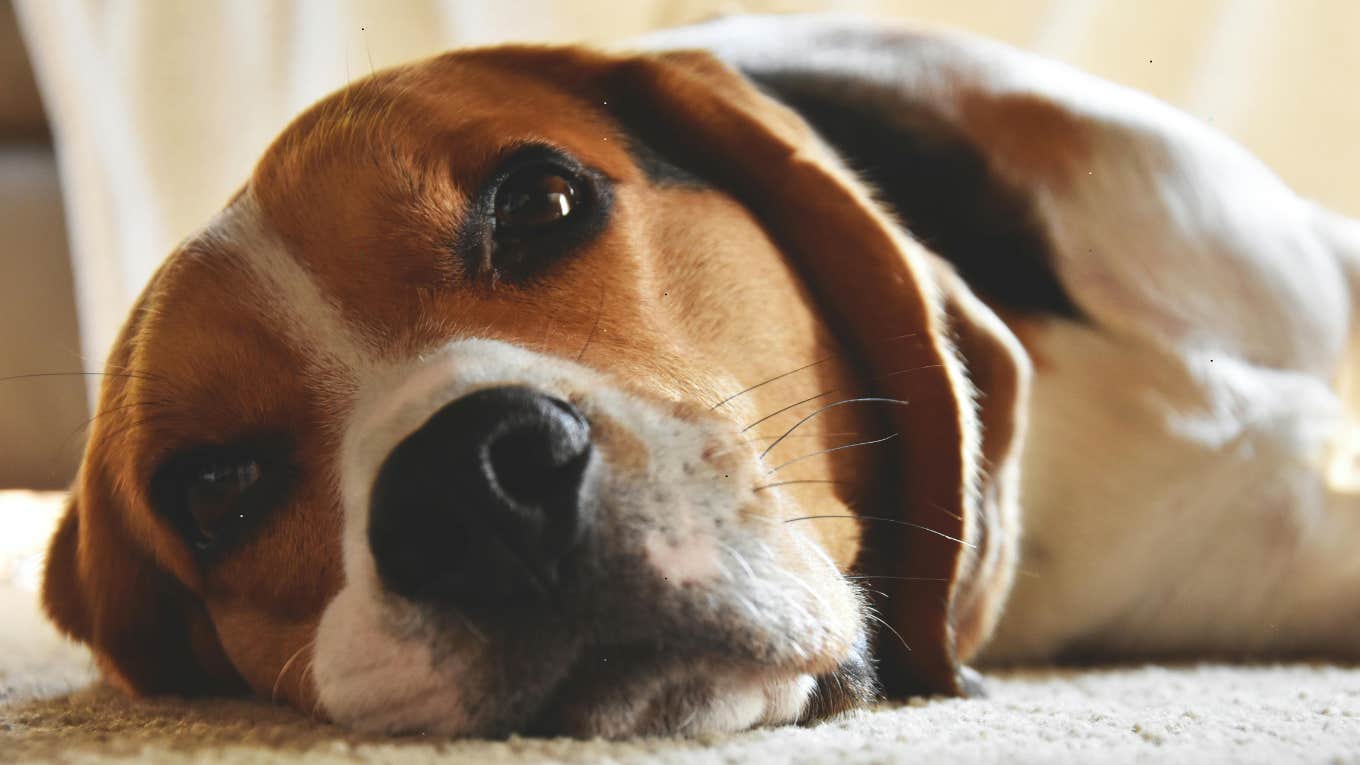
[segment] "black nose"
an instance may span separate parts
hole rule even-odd
[[[560,560],[578,540],[587,521],[581,494],[591,451],[589,424],[572,405],[524,387],[499,387],[475,392],[447,404],[392,451],[379,471],[371,496],[368,540],[384,585],[391,591],[412,599],[444,602],[464,607],[495,607],[543,597],[554,584]]]

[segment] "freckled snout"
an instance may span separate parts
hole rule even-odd
[[[441,603],[472,610],[502,608],[544,599],[556,582],[560,562],[585,534],[590,521],[584,494],[586,472],[593,451],[589,423],[571,404],[520,385],[482,389],[445,405],[391,451],[377,474],[370,501],[369,542],[382,581],[386,589],[412,600]]]

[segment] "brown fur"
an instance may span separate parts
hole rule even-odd
[[[788,477],[836,480],[802,487],[797,495],[804,515],[844,513],[849,503],[911,526],[818,522],[811,531],[840,567],[890,577],[875,583],[883,615],[911,647],[880,638],[878,653],[890,691],[960,691],[959,665],[988,632],[1009,579],[1009,515],[993,512],[1009,489],[993,479],[1013,457],[1026,376],[1010,336],[953,278],[937,278],[931,256],[886,219],[800,119],[706,56],[613,57],[570,49],[502,48],[456,54],[377,75],[316,106],[290,126],[262,160],[248,185],[268,220],[350,325],[384,358],[399,359],[463,335],[486,336],[540,349],[605,370],[636,394],[743,424],[819,391],[897,397],[908,406],[842,407],[808,424],[791,456],[834,446],[885,425],[902,436],[900,456],[853,449],[805,461]],[[109,367],[135,376],[108,378],[71,509],[53,541],[44,595],[48,611],[68,633],[91,644],[109,674],[133,692],[221,692],[245,685],[308,710],[307,647],[322,609],[340,585],[340,513],[331,481],[337,437],[349,408],[345,370],[314,368],[233,281],[250,255],[227,240],[187,243],[153,279],[119,341]],[[560,146],[617,183],[615,220],[593,242],[531,284],[472,284],[449,243],[471,191],[499,157],[528,140]],[[204,572],[148,505],[145,486],[157,463],[179,445],[221,442],[261,429],[288,434],[302,478],[289,499],[244,545]],[[639,141],[718,186],[698,189],[650,184],[628,150]],[[760,388],[709,413],[704,407],[752,383],[830,357],[807,373]],[[625,437],[607,437],[604,453],[632,450]],[[769,440],[783,429],[767,426],[748,435]],[[972,409],[973,386],[980,388],[980,424]],[[980,544],[968,557],[952,538]]]

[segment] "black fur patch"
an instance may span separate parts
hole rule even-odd
[[[745,72],[768,93],[801,114],[862,178],[869,182],[912,234],[933,251],[953,264],[969,285],[985,299],[1012,310],[1075,317],[1080,313],[1059,281],[1051,263],[1051,248],[1029,197],[1022,190],[1004,182],[991,170],[986,155],[925,104],[911,102],[895,91],[840,73]]]
[[[672,162],[636,136],[630,136],[627,149],[631,158],[653,184],[662,187],[680,187],[698,190],[710,188],[711,184],[694,172]]]

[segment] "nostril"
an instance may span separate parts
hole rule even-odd
[[[413,599],[454,602],[463,607],[502,607],[544,596],[546,583],[561,575],[561,562],[589,531],[592,509],[584,494],[592,451],[590,424],[572,405],[529,388],[509,386],[480,390],[448,403],[392,450],[377,473],[370,500],[368,539],[384,587]]]
[[[520,506],[545,508],[563,501],[572,501],[589,456],[589,439],[535,424],[510,430],[489,444],[486,454],[488,472],[505,497]]]
[[[561,399],[551,398],[549,400],[550,404],[563,414],[570,418],[578,427],[588,429],[588,423],[584,417],[577,408],[570,403]]]

